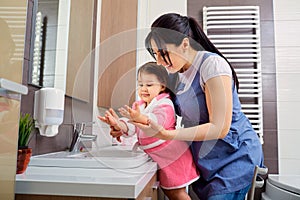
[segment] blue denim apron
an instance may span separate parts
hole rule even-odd
[[[248,119],[241,110],[241,105],[238,96],[236,88],[233,83],[232,89],[233,101],[232,123],[227,136],[223,139],[203,141],[193,141],[190,146],[194,160],[200,172],[201,178],[193,184],[193,189],[201,199],[205,199],[209,196],[213,195],[230,193],[244,188],[251,184],[251,180],[254,173],[255,165],[263,166],[263,159],[262,146],[257,135]],[[179,83],[176,89],[177,90],[174,102],[177,114],[182,117],[182,125],[185,127],[191,127],[209,122],[208,110],[207,110],[205,94],[200,85],[200,69],[203,61],[213,54],[211,53],[205,53],[190,88],[184,93],[178,94],[184,87],[183,83]]]

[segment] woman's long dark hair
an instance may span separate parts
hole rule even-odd
[[[154,40],[158,48],[160,54],[166,63],[172,64],[168,52],[166,48],[166,44],[173,44],[177,46],[181,44],[183,39],[187,37],[190,39],[190,44],[192,48],[198,51],[205,50],[217,54],[226,60],[232,70],[232,74],[235,84],[238,90],[239,84],[238,80],[234,69],[227,59],[222,55],[219,51],[211,42],[203,31],[199,24],[194,18],[180,15],[175,13],[169,13],[161,16],[154,21],[151,27],[151,31],[148,35],[145,40],[145,45],[149,53],[156,59],[151,44],[151,40]]]

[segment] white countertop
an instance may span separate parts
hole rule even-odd
[[[155,174],[157,169],[157,164],[151,161],[150,161],[139,167],[131,169],[101,169],[71,168],[49,167],[45,167],[29,166],[23,174],[16,175],[16,185],[15,194],[27,194],[50,195],[78,196],[91,197],[129,198],[136,198]]]

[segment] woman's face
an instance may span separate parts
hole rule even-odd
[[[139,97],[149,105],[150,102],[158,95],[163,91],[165,90],[165,86],[162,85],[154,74],[143,73],[139,73],[138,78],[138,93]]]
[[[157,64],[166,67],[166,68],[170,73],[174,73],[182,70],[187,63],[186,59],[184,59],[184,51],[180,44],[178,47],[173,44],[166,44],[167,51],[169,55],[170,59],[172,63],[166,63],[158,50],[158,48],[154,40],[151,40],[151,44],[153,51],[156,56],[156,60]]]

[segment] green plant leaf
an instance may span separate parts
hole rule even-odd
[[[34,126],[34,121],[33,119],[29,113],[25,113],[27,114],[20,115],[19,126],[19,133],[18,146],[27,146],[28,144],[29,138],[31,134],[32,130]]]

